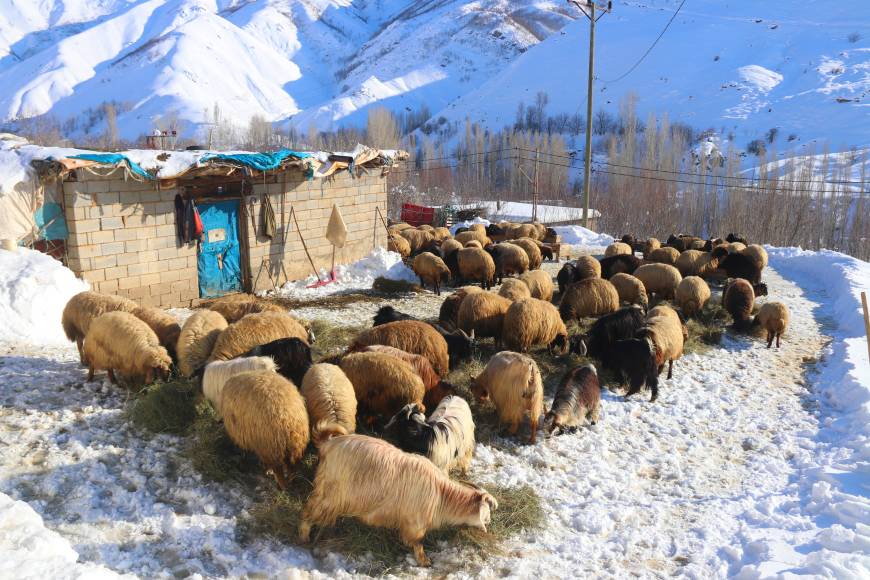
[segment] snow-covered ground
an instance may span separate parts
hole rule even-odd
[[[676,362],[673,380],[664,382],[658,403],[650,404],[642,397],[627,401],[605,391],[602,420],[594,427],[527,446],[502,438],[478,447],[472,468],[475,478],[501,484],[531,484],[542,497],[548,521],[542,529],[510,539],[503,554],[488,560],[466,559],[451,546],[432,553],[432,575],[541,577],[656,577],[675,574],[696,578],[733,577],[753,578],[795,575],[866,578],[870,560],[870,506],[868,485],[870,373],[855,292],[870,285],[870,265],[841,255],[771,249],[771,267],[766,273],[771,299],[786,302],[794,315],[781,349],[766,349],[758,338],[727,334],[720,347]],[[306,550],[261,539],[245,545],[236,541],[236,522],[253,500],[240,485],[205,483],[183,455],[185,441],[173,436],[148,437],[133,429],[125,415],[126,394],[104,382],[86,383],[73,346],[47,346],[25,339],[0,341],[0,492],[27,508],[0,495],[0,530],[27,528],[0,545],[0,576],[11,561],[17,576],[83,576],[111,571],[145,577],[202,575],[211,577],[252,575],[341,577],[354,566],[339,556],[317,559]],[[371,309],[329,310],[348,324],[369,324]],[[72,567],[72,549],[86,568]],[[63,564],[46,569],[40,556]],[[323,309],[298,314],[322,318]],[[417,299],[410,298],[396,306],[403,310]],[[437,302],[423,299],[431,313]]]

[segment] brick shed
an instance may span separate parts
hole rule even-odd
[[[386,174],[394,163],[406,154],[359,148],[352,154],[299,154],[295,152],[270,169],[263,169],[262,159],[247,159],[244,155],[219,155],[176,151],[175,166],[153,164],[155,152],[126,152],[121,160],[109,157],[51,159],[32,163],[41,176],[56,172],[62,189],[62,205],[69,233],[66,242],[67,266],[99,292],[128,296],[141,304],[163,307],[186,307],[200,299],[235,291],[259,291],[313,274],[302,243],[300,233],[318,270],[330,268],[333,248],[324,235],[334,205],[338,207],[348,227],[347,244],[335,253],[336,264],[349,263],[386,244],[385,220],[387,204]],[[185,244],[179,237],[176,221],[177,195],[183,204],[193,199],[206,227],[201,240]],[[264,235],[265,199],[269,200],[274,216],[274,232],[271,238]]]

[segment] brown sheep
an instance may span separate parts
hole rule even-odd
[[[604,257],[609,257],[617,255],[632,255],[633,251],[630,245],[620,242],[614,242],[608,246],[605,250]]]
[[[442,281],[446,283],[450,278],[450,270],[441,258],[429,252],[424,252],[417,255],[414,259],[412,269],[420,277],[421,285],[425,289],[427,283],[434,287],[435,294],[440,296],[440,286]]]
[[[556,430],[573,432],[588,419],[591,425],[595,425],[599,419],[600,411],[601,390],[596,367],[590,364],[576,367],[568,372],[563,378],[555,394],[550,411],[545,415],[544,428],[548,434],[553,434]]]
[[[503,326],[503,338],[508,347],[521,352],[525,352],[534,345],[546,345],[549,352],[566,353],[568,348],[567,329],[556,307],[550,303],[538,299],[530,298],[513,303],[505,315]]]
[[[534,239],[525,237],[512,240],[510,243],[520,247],[527,253],[529,260],[529,270],[535,270],[540,268],[543,260],[541,251]]]
[[[172,358],[176,360],[176,352],[177,342],[181,332],[181,327],[173,316],[161,309],[152,307],[141,307],[134,310],[132,314],[147,324],[157,335],[161,345],[165,347]]]
[[[750,244],[743,249],[740,253],[747,256],[751,257],[762,270],[768,266],[768,255],[765,249],[761,245],[755,244]]]
[[[389,346],[381,345],[370,345],[360,349],[356,352],[376,352],[394,357],[410,364],[421,379],[427,392],[436,387],[440,381],[440,378],[434,370],[428,359],[422,355],[414,354]]]
[[[480,243],[483,248],[492,241],[487,237],[485,233],[481,233],[480,231],[469,230],[460,233],[453,237],[455,240],[464,246],[468,242],[474,240]]]
[[[552,299],[554,292],[554,285],[550,274],[542,270],[527,271],[518,278],[527,285],[531,293],[531,297],[541,300],[548,301]]]
[[[344,356],[338,364],[352,384],[358,405],[363,410],[372,415],[390,418],[406,404],[419,404],[422,408],[426,390],[420,377],[410,364],[393,356],[377,352],[358,352]]]
[[[677,287],[682,280],[682,277],[677,269],[673,266],[661,263],[641,265],[634,273],[634,276],[642,282],[648,295],[654,294],[660,298],[665,299],[673,299],[675,295]]]
[[[535,239],[539,239],[539,229],[533,224],[520,224],[516,225],[512,225],[506,232],[506,239],[513,240],[525,237]]]
[[[661,243],[658,239],[654,238],[650,238],[644,243],[643,250],[643,255],[644,259],[649,260],[650,258],[650,254],[655,250],[661,248]]]
[[[712,295],[709,287],[703,279],[697,276],[688,276],[679,283],[675,294],[677,304],[681,309],[685,316],[690,317],[702,311],[705,305]]]
[[[458,313],[464,298],[469,294],[483,292],[481,288],[474,286],[465,286],[459,288],[444,300],[439,310],[439,324],[444,328],[448,330],[452,330],[457,328],[458,320]]]
[[[458,262],[460,277],[463,280],[480,282],[482,288],[488,290],[495,283],[495,264],[492,258],[486,251],[476,248],[466,248],[458,251]]]
[[[406,258],[410,256],[411,252],[411,246],[407,239],[397,234],[390,234],[388,238],[388,244],[387,249],[392,252],[398,253],[401,257]]]
[[[305,401],[305,405],[309,415],[309,423],[313,440],[316,445],[324,431],[340,426],[347,433],[353,433],[356,428],[357,401],[352,383],[339,366],[325,363],[319,363],[311,366],[304,376],[300,390]]]
[[[512,302],[522,299],[532,297],[529,287],[520,279],[507,278],[503,281],[499,290],[498,295],[508,299]]]
[[[723,292],[722,304],[732,317],[734,322],[734,327],[739,330],[745,330],[750,326],[755,296],[752,285],[747,281],[741,278],[737,278],[727,284]]]
[[[114,311],[102,315],[91,321],[83,347],[83,358],[89,369],[87,381],[92,381],[96,370],[107,370],[109,379],[113,384],[117,384],[115,370],[133,385],[151,384],[157,376],[164,380],[168,378],[172,361],[166,349],[160,345],[158,337],[147,324],[129,313],[121,311]]]
[[[466,242],[464,246],[466,248],[472,248],[483,249],[483,247],[479,241],[477,240],[471,240],[467,242]]]
[[[488,337],[494,337],[497,344],[501,344],[502,330],[505,314],[513,303],[512,301],[496,294],[487,292],[482,292],[469,295],[462,302],[458,316],[458,328],[469,334],[474,333],[475,338]]]
[[[480,400],[491,399],[499,415],[499,423],[510,425],[509,434],[515,435],[524,416],[528,413],[530,421],[530,434],[529,443],[534,444],[536,440],[538,422],[543,411],[543,383],[537,363],[532,358],[516,352],[502,351],[493,356],[488,362],[484,370],[472,383],[472,393]]]
[[[675,266],[680,272],[683,277],[708,275],[718,267],[718,259],[714,258],[710,252],[705,252],[697,250],[686,250],[680,254],[675,263]]]
[[[681,358],[685,341],[687,337],[687,329],[682,323],[676,311],[665,305],[658,305],[648,313],[646,326],[638,332],[637,337],[646,338],[650,340],[655,349],[656,366],[660,375],[666,362],[669,364],[667,379],[672,379],[673,361]]]
[[[789,322],[789,310],[787,306],[780,302],[768,302],[763,304],[753,321],[753,325],[760,325],[767,331],[767,348],[770,349],[775,337],[777,349],[781,347],[781,336],[787,329]]]
[[[294,384],[283,376],[271,371],[254,371],[237,375],[228,380],[224,388],[222,407],[225,428],[231,440],[241,449],[253,452],[267,469],[272,471],[280,488],[286,489],[291,467],[301,459],[310,439],[308,415],[303,398]]]
[[[371,328],[358,335],[351,347],[351,350],[358,347],[380,344],[394,347],[413,354],[418,354],[426,357],[439,377],[445,377],[449,372],[449,358],[447,342],[437,330],[427,323],[414,320],[400,320]]]
[[[611,313],[619,309],[619,296],[617,290],[610,281],[599,278],[589,278],[569,285],[560,303],[559,310],[562,319],[566,321]]]
[[[254,348],[284,338],[298,338],[307,344],[309,337],[308,332],[300,322],[285,312],[261,312],[247,315],[240,320],[230,325],[221,333],[216,342],[209,360],[228,360],[242,355]]]
[[[591,256],[580,256],[575,260],[575,264],[578,275],[577,281],[590,278],[601,278],[601,265],[598,260]]]
[[[434,228],[432,233],[437,241],[441,242],[445,240],[451,239],[453,237],[448,228],[442,226]]]
[[[286,309],[274,303],[267,302],[260,300],[256,297],[248,294],[235,294],[223,297],[206,304],[208,309],[219,313],[231,324],[239,320],[249,314],[263,312],[286,312]]]
[[[426,247],[434,240],[434,236],[429,232],[416,229],[405,229],[400,232],[400,235],[406,239],[409,243],[411,251],[411,255]]]
[[[453,239],[445,239],[441,244],[440,248],[442,252],[445,257],[452,253],[461,249],[463,249],[463,245],[459,242]]]
[[[176,349],[179,370],[183,376],[190,377],[209,360],[211,353],[218,338],[222,331],[228,327],[228,323],[220,313],[209,310],[197,310],[185,321],[177,342]]]
[[[312,525],[331,526],[341,517],[355,517],[368,525],[398,530],[403,543],[412,549],[418,565],[428,567],[431,563],[423,550],[422,540],[428,531],[445,526],[467,525],[485,530],[491,518],[490,511],[497,508],[497,501],[484,490],[453,481],[425,457],[403,452],[385,441],[360,435],[346,435],[331,438],[320,445],[320,458],[313,489],[304,508],[298,536],[303,544],[309,542]]]
[[[617,291],[620,301],[632,304],[637,304],[646,309],[648,305],[648,298],[645,287],[639,279],[632,275],[624,273],[616,273],[609,280]]]
[[[680,254],[678,250],[672,247],[663,247],[651,251],[647,259],[650,262],[667,264],[673,266],[675,265],[676,261]]]
[[[102,294],[86,290],[75,295],[67,302],[62,314],[62,324],[65,334],[69,340],[76,343],[81,361],[84,364],[83,351],[83,342],[92,321],[103,314],[116,311],[131,312],[138,308],[138,304],[124,297]]]

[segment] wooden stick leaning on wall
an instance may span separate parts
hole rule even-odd
[[[384,218],[379,206],[375,206],[375,210],[376,218],[375,222],[373,226],[373,250],[377,245],[377,218],[379,218],[384,227],[389,241],[389,228]]]
[[[306,243],[299,226],[297,218],[295,214],[295,207],[291,207],[290,216],[292,217],[304,249],[306,255],[319,282],[322,282],[316,269],[316,267],[311,256]]]
[[[868,304],[866,292],[861,292],[861,298],[862,302],[864,319],[865,327],[865,335],[867,339],[868,349],[868,359],[870,359],[870,309],[868,309]]]

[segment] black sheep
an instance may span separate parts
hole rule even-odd
[[[491,224],[485,227],[487,236],[491,238],[494,236],[503,236],[505,233],[505,229],[495,224]]]
[[[451,273],[452,282],[455,287],[460,279],[460,274],[458,261],[459,251],[457,250],[446,255],[443,259]]]
[[[624,381],[628,382],[629,388],[625,395],[626,398],[641,391],[645,384],[651,391],[651,402],[656,401],[658,394],[658,379],[659,371],[656,361],[656,353],[655,348],[651,341],[645,338],[635,338],[627,340],[616,341],[612,358],[616,369]]]
[[[308,344],[298,338],[294,337],[276,340],[266,344],[258,346],[249,351],[245,356],[269,356],[275,361],[278,373],[289,379],[297,386],[301,386],[303,377],[312,364],[311,350]]]
[[[459,328],[451,332],[446,330],[438,324],[431,325],[440,333],[445,340],[448,346],[449,364],[450,368],[455,368],[461,361],[470,357],[473,351],[474,345],[474,340],[473,333],[469,335]]]
[[[719,268],[725,270],[729,278],[742,278],[754,285],[761,283],[761,274],[762,270],[758,263],[751,257],[740,253],[730,253],[719,261]],[[714,258],[717,253],[721,255],[718,247],[714,256]]]
[[[580,275],[575,265],[569,262],[564,265],[557,274],[557,282],[560,294],[564,294],[566,288],[571,284],[579,280]]]
[[[748,329],[751,325],[755,294],[752,286],[744,279],[738,279],[729,283],[723,291],[722,304],[732,317],[735,329],[742,330]]]
[[[615,274],[620,273],[633,274],[635,270],[641,266],[641,259],[633,255],[622,254],[599,259],[601,266],[601,277],[605,279],[609,279]]]
[[[554,257],[554,253],[552,247],[548,245],[544,244],[540,246],[540,249],[543,260],[552,261]]]
[[[620,341],[634,338],[637,331],[645,325],[645,316],[642,308],[635,306],[628,306],[603,316],[596,321],[585,335],[573,337],[571,343],[571,351],[584,356],[589,356],[600,360],[605,368],[616,370],[616,361],[614,360],[615,344]]]
[[[727,237],[726,236],[726,241],[729,243],[739,242],[745,245],[749,245],[748,241],[744,237],[740,237],[733,233],[729,233]]]
[[[417,320],[416,317],[395,310],[392,306],[388,305],[380,308],[374,317],[373,322],[373,326],[377,326],[401,320]]]

